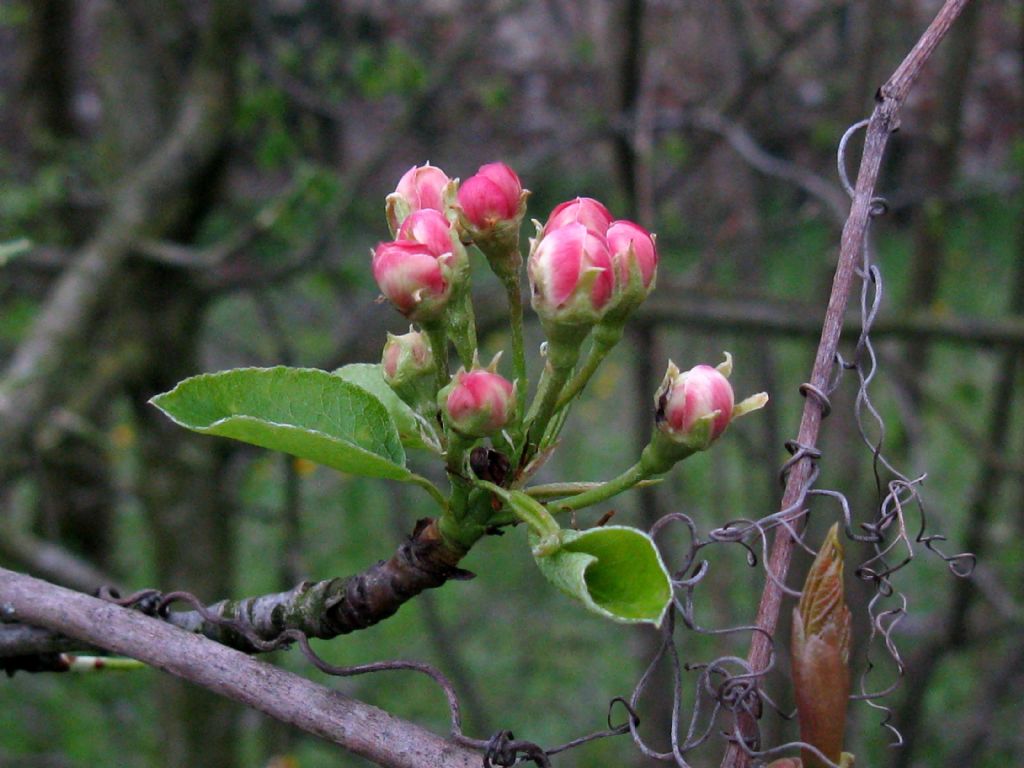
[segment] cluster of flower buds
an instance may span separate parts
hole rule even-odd
[[[634,222],[614,219],[607,208],[597,200],[582,197],[561,204],[554,209],[543,227],[537,222],[538,234],[531,242],[528,271],[532,289],[532,303],[550,335],[560,327],[588,328],[613,314],[621,321],[645,299],[654,286],[658,257],[653,236]]]
[[[518,307],[520,272],[519,233],[529,194],[512,168],[498,162],[486,164],[462,183],[430,164],[409,169],[387,200],[386,215],[394,240],[379,244],[373,252],[373,272],[383,294],[400,312],[427,330],[389,337],[383,360],[384,377],[398,395],[423,415],[440,413],[446,433],[464,439],[493,436],[514,424],[512,434],[525,435],[537,451],[549,420],[577,394],[605,354],[621,336],[623,322],[653,290],[659,259],[654,236],[635,222],[616,219],[600,201],[582,196],[555,206],[544,224],[536,222],[536,236],[531,239],[527,269],[534,307],[547,334],[550,375],[546,373],[532,407],[524,414],[526,387],[520,326],[516,354],[516,386],[496,372],[497,359],[487,368],[479,367],[469,296],[469,243],[479,248],[509,291],[510,306]],[[683,373],[671,363],[656,397],[656,430],[642,458],[647,474],[661,473],[689,454],[707,449],[735,417],[762,407],[768,399],[762,392],[736,405],[728,377],[732,359],[714,368],[702,364]],[[465,367],[449,380],[446,339],[452,339]],[[572,381],[567,380],[579,358],[581,344],[596,326],[590,356]],[[513,324],[522,320],[513,313]]]
[[[467,254],[455,230],[442,211],[430,206],[413,210],[398,224],[396,240],[379,244],[374,251],[372,265],[374,276],[382,292],[400,312],[414,321],[427,322],[439,320],[443,315],[456,288],[468,279],[469,262]],[[436,202],[434,191],[428,194],[424,191],[411,202],[425,201]]]
[[[442,453],[451,490],[447,496],[422,477],[443,510],[436,526],[441,538],[463,551],[484,534],[518,519],[529,527],[532,554],[547,578],[598,614],[620,621],[660,624],[672,601],[671,578],[650,535],[624,526],[599,526],[587,531],[563,531],[549,505],[569,511],[599,503],[673,467],[679,461],[710,446],[737,416],[764,406],[768,397],[761,392],[737,404],[729,381],[731,357],[715,368],[702,364],[682,373],[672,362],[657,393],[654,434],[637,462],[613,479],[565,494],[545,504],[522,486],[552,453],[569,408],[622,335],[625,321],[654,288],[659,258],[654,235],[633,221],[617,220],[599,200],[580,196],[555,207],[530,242],[527,270],[533,307],[547,336],[544,366],[530,402],[523,325],[521,230],[529,194],[512,168],[497,162],[486,164],[462,183],[429,164],[408,170],[386,202],[386,217],[394,240],[378,244],[373,253],[372,271],[384,297],[423,330],[388,336],[380,368],[385,383],[413,413],[415,428],[410,442]],[[480,364],[470,290],[469,246],[479,249],[506,291],[513,372],[512,381],[498,373],[499,353],[486,368]],[[448,362],[449,347],[453,345],[463,366],[451,376]],[[408,411],[390,397],[387,407],[408,422]],[[822,666],[813,658],[808,679]]]

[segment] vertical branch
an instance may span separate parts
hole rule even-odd
[[[620,9],[621,23],[624,37],[618,71],[618,87],[617,102],[619,121],[615,131],[614,148],[617,174],[626,199],[626,217],[635,218],[638,198],[637,159],[633,141],[637,108],[643,68],[642,39],[643,35],[644,0],[624,0]]]
[[[843,229],[839,259],[810,381],[812,386],[823,392],[827,390],[840,336],[842,321],[852,287],[855,266],[862,255],[872,210],[872,200],[880,170],[883,154],[891,133],[899,127],[899,113],[908,94],[925,64],[966,4],[968,0],[947,0],[918,42],[877,94],[877,103],[867,127],[862,159],[849,215]],[[756,624],[760,631],[753,634],[748,660],[755,673],[768,668],[772,652],[772,640],[777,626],[783,593],[774,580],[767,580],[757,612]],[[783,509],[793,508],[792,519],[798,519],[814,462],[808,457],[796,462],[791,469],[781,505]],[[818,440],[824,404],[814,397],[807,397],[796,441],[802,446],[814,446]],[[781,580],[785,579],[789,568],[794,541],[785,527],[777,529],[767,567]],[[749,757],[741,744],[734,742],[729,745],[722,763],[723,768],[738,768],[749,764]],[[751,724],[740,719],[741,732],[747,733]]]

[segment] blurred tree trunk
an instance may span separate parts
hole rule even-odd
[[[27,69],[22,91],[23,104],[27,110],[29,131],[41,131],[46,139],[61,140],[69,138],[75,133],[73,110],[73,44],[74,4],[68,0],[38,0],[29,5],[29,21],[27,31]]]
[[[136,332],[144,335],[151,354],[146,369],[129,394],[138,414],[140,459],[140,495],[153,537],[156,571],[159,587],[165,591],[180,589],[191,591],[206,601],[232,594],[234,550],[231,533],[231,494],[225,476],[227,449],[220,441],[192,434],[172,423],[146,403],[148,398],[198,370],[196,343],[205,302],[187,275],[154,265],[141,265],[130,271],[125,292],[133,297],[132,317]],[[237,764],[237,705],[167,675],[158,681],[161,721],[166,747],[162,755],[165,768],[228,768]]]
[[[638,181],[638,160],[634,142],[635,123],[644,68],[643,51],[644,0],[622,0],[619,8],[616,29],[621,31],[622,39],[620,43],[615,79],[617,92],[615,96],[617,115],[614,128],[614,151],[616,171],[618,182],[625,198],[625,217],[635,219],[637,215]]]
[[[56,541],[106,572],[113,572],[112,556],[114,543],[113,528],[115,505],[115,493],[110,474],[108,456],[99,443],[102,426],[105,422],[105,408],[97,408],[86,414],[67,414],[73,419],[81,421],[85,434],[72,430],[54,436],[54,440],[39,453],[37,474],[39,486],[40,525],[43,536]]]
[[[854,121],[862,119],[871,109],[873,99],[882,79],[882,55],[886,33],[887,3],[883,0],[864,0],[864,2],[851,6],[843,12],[849,16],[855,16],[849,28],[851,43],[845,46],[846,50],[855,56],[852,81],[848,101],[849,120]]]
[[[935,102],[930,121],[925,115],[925,123],[931,127],[912,167],[914,179],[922,179],[928,197],[915,209],[911,225],[914,246],[910,270],[910,286],[906,304],[909,310],[928,309],[939,297],[940,279],[947,258],[950,240],[947,225],[951,218],[951,204],[945,196],[950,192],[958,171],[962,140],[963,108],[975,46],[980,3],[969,3],[947,41],[946,60],[939,86],[934,87]],[[910,370],[923,373],[927,364],[928,348],[923,344],[912,344],[905,353]],[[919,404],[920,392],[911,394]]]
[[[635,220],[639,218],[640,175],[643,170],[635,141],[644,67],[643,49],[645,0],[620,0],[611,34],[619,36],[612,44],[618,52],[611,81],[615,86],[614,101],[617,115],[613,125],[613,150],[616,179],[623,198],[624,218]],[[656,353],[655,329],[645,325],[630,332],[636,353],[633,361],[637,409],[636,443],[638,455],[650,438],[651,420],[651,399],[657,384],[656,363],[651,359]],[[675,694],[671,671],[667,663],[662,663],[641,703],[641,720],[644,726],[644,736],[661,750],[668,746],[664,736],[670,732]],[[645,626],[636,637],[637,654],[641,671],[659,653],[662,635]],[[639,491],[640,527],[649,528],[661,515],[656,488],[646,488]],[[638,754],[637,765],[646,764],[647,760]]]
[[[184,589],[208,601],[232,594],[234,553],[231,534],[231,494],[224,477],[228,450],[221,442],[191,434],[170,422],[146,403],[149,398],[199,370],[198,343],[208,297],[199,287],[194,272],[131,259],[124,265],[108,305],[119,309],[99,316],[103,328],[112,337],[141,344],[145,358],[125,384],[136,415],[140,461],[138,487],[153,541],[157,586],[164,591]],[[226,97],[233,98],[231,66],[239,44],[242,8],[229,0],[213,4],[201,35],[205,40],[194,55],[191,75],[186,43],[197,36],[184,4],[136,0],[102,7],[104,39],[100,68],[105,120],[100,151],[125,174],[151,154],[173,124],[186,78],[227,78]],[[164,742],[161,760],[165,768],[230,768],[238,764],[237,733],[239,706],[175,678],[162,677],[155,683]],[[209,154],[185,160],[194,164],[184,182],[146,225],[177,243],[190,243],[220,190],[232,110],[228,105]]]

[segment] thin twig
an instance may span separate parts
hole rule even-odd
[[[947,0],[930,26],[887,82],[879,90],[875,109],[868,123],[862,159],[849,215],[842,233],[840,255],[810,383],[820,391],[827,391],[841,333],[843,317],[852,287],[855,267],[862,256],[883,154],[890,135],[899,127],[900,109],[923,67],[968,0]],[[748,662],[754,671],[769,669],[772,652],[772,640],[777,626],[783,595],[782,584],[788,572],[794,540],[786,525],[775,533],[768,567],[777,577],[766,582],[757,614],[756,625],[761,630],[753,634]],[[792,524],[799,527],[803,509],[801,502],[813,470],[813,460],[806,456],[792,465],[781,505],[781,509],[793,509]],[[823,413],[823,404],[817,397],[807,397],[796,442],[802,446],[816,446]],[[740,743],[734,741],[729,745],[722,763],[723,768],[741,768],[749,764],[750,758]],[[740,732],[747,732],[750,724],[741,721]]]
[[[835,220],[841,225],[847,217],[847,201],[839,187],[810,170],[767,152],[742,126],[720,114],[709,110],[699,110],[691,115],[684,115],[682,122],[688,122],[699,128],[722,136],[739,156],[752,167],[763,174],[790,182],[823,203]]]

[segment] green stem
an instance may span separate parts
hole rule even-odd
[[[553,324],[544,326],[548,337],[546,363],[532,404],[524,424],[524,429],[527,439],[525,450],[523,454],[524,464],[530,460],[542,441],[549,422],[555,413],[560,394],[579,358],[580,348],[590,331],[590,327],[562,324]]]
[[[468,283],[453,300],[453,306],[448,310],[447,319],[449,327],[449,335],[455,347],[463,366],[468,370],[473,366],[477,351],[477,344],[475,318]]]
[[[539,500],[549,500],[576,496],[604,486],[603,482],[596,482],[576,481],[535,485],[523,489],[528,495]],[[647,478],[636,484],[638,488],[655,486],[661,482],[661,478]]]
[[[528,384],[527,379],[525,349],[523,327],[523,310],[521,288],[518,270],[515,274],[507,276],[503,281],[505,285],[509,310],[513,355],[513,364],[517,395],[517,413],[521,416],[525,413]]]
[[[417,485],[426,490],[437,503],[442,510],[448,509],[448,501],[437,487],[428,479],[422,476],[413,473],[408,479],[407,482]]]
[[[472,441],[468,441],[453,432],[450,436],[446,453],[446,467],[451,487],[451,495],[448,505],[448,510],[454,517],[455,521],[460,522],[465,518],[471,487],[470,481],[464,475],[466,464],[465,457],[472,445]]]
[[[606,325],[602,323],[596,327],[592,344],[583,367],[579,368],[561,394],[556,405],[556,410],[563,408],[579,395],[610,351],[616,346],[623,336],[623,324]]]
[[[549,358],[542,375],[530,412],[527,417],[526,430],[528,443],[527,452],[532,455],[532,450],[529,446],[537,446],[543,437],[548,423],[555,412],[560,394],[572,370],[572,365],[555,367]]]
[[[650,476],[649,472],[643,461],[639,461],[617,477],[596,487],[567,499],[553,503],[558,511],[578,510],[605,500],[632,488]]]
[[[85,656],[66,654],[64,656],[68,663],[68,672],[119,671],[133,671],[150,668],[146,664],[135,659],[121,657]]]
[[[423,325],[428,338],[436,365],[436,386],[435,395],[447,384],[450,377],[448,358],[448,337],[446,328],[443,322],[433,323]]]

